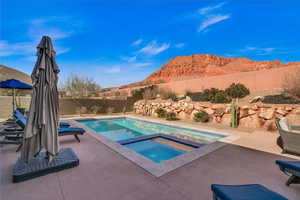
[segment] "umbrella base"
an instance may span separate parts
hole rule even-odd
[[[75,167],[79,165],[79,160],[78,158],[71,148],[63,148],[59,151],[58,155],[54,156],[52,161],[49,164],[46,158],[46,153],[44,152],[40,153],[37,157],[33,159],[28,163],[26,164],[19,159],[21,158],[18,159],[16,164],[13,170],[13,182],[16,183],[24,181],[38,177],[43,176],[48,174]]]

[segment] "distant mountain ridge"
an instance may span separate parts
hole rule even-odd
[[[214,76],[230,74],[242,72],[257,71],[290,66],[295,65],[300,65],[300,62],[292,62],[285,64],[278,60],[270,61],[256,61],[246,58],[241,57],[237,58],[228,58],[214,55],[210,54],[196,54],[198,55],[184,56],[179,56],[172,59],[157,71],[153,73],[142,82],[148,83],[167,82],[178,79],[182,79],[197,78]]]
[[[0,81],[3,81],[9,79],[16,79],[29,84],[33,84],[31,83],[31,79],[29,75],[18,70],[0,64]]]

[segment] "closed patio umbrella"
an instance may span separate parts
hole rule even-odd
[[[12,106],[13,104],[13,112],[15,109],[15,89],[32,89],[32,86],[30,85],[15,79],[10,79],[0,82],[0,88],[12,89],[13,93]]]
[[[37,61],[31,75],[33,86],[33,90],[27,123],[25,129],[21,157],[24,162],[30,161],[33,157],[38,155],[43,150],[45,150],[49,160],[54,156],[58,154],[58,132],[59,110],[58,93],[57,86],[59,69],[55,60],[55,52],[52,45],[51,38],[47,36],[43,36],[41,41],[37,47]]]

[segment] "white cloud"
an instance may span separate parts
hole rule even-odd
[[[132,43],[132,46],[136,46],[140,45],[143,41],[144,40],[140,38],[140,39],[137,40]]]
[[[202,7],[204,8],[199,9],[198,13],[202,15],[204,15],[216,9],[220,8],[225,4],[227,3],[225,2],[221,2],[223,3],[220,3],[214,6]]]
[[[35,41],[27,42],[11,43],[7,43],[9,42],[5,40],[1,40],[0,43],[0,57],[16,55],[29,56],[33,56],[31,55],[36,54],[36,46],[39,44]],[[69,51],[70,49],[71,48],[62,47],[58,45],[55,46],[56,53],[57,55],[65,53]]]
[[[224,15],[216,14],[218,15],[209,15],[202,23],[199,27],[198,31],[201,32],[203,31],[208,27],[215,24],[230,18],[230,14]]]
[[[185,43],[178,43],[173,45],[175,46],[175,47],[179,49],[185,47]]]
[[[122,69],[118,66],[114,66],[116,67],[112,67],[110,68],[105,70],[106,73],[119,73],[121,70]]]
[[[135,62],[137,58],[137,56],[121,56],[121,59],[127,62],[131,62],[129,63],[134,62]]]
[[[154,40],[150,42],[145,46],[138,51],[139,53],[154,56],[152,55],[156,55],[166,50],[171,46],[169,45],[171,44],[167,43],[158,44],[157,41]]]
[[[144,67],[152,65],[154,63],[148,62],[142,62],[138,63],[135,63],[134,66],[137,67]]]
[[[73,33],[72,31],[62,30],[63,29],[55,28],[57,27],[53,25],[57,22],[57,18],[51,18],[47,19],[35,19],[29,22],[30,26],[27,33],[29,37],[33,40],[39,40],[45,35],[49,36],[54,40],[56,40],[66,38],[72,35]],[[67,23],[69,22],[65,22],[63,23]],[[60,21],[59,21],[60,23],[62,22]]]
[[[246,46],[246,47],[240,50],[240,52],[253,52],[258,55],[266,55],[272,53],[276,50],[276,48],[268,47],[261,48],[261,47],[250,46]]]
[[[35,50],[35,48],[33,44],[28,42],[12,43],[7,43],[9,42],[5,40],[1,40],[0,43],[0,56],[20,55],[25,55],[30,53]]]
[[[71,24],[73,27],[73,22],[71,23],[67,20],[63,18],[59,17],[53,17],[46,19],[34,19],[29,22],[29,26],[25,34],[26,35],[27,33],[28,39],[26,42],[19,42],[11,43],[5,40],[0,40],[0,57],[16,55],[20,55],[27,57],[33,56],[36,52],[36,47],[41,39],[43,35],[48,35],[54,40],[59,40],[64,39],[71,36],[73,33],[72,31],[68,31],[67,28],[57,28],[54,24],[59,23],[68,26]],[[55,48],[57,55],[65,53],[71,50],[69,48],[65,47],[55,44]],[[74,21],[74,26],[78,26]]]

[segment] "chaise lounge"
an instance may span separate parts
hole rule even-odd
[[[58,136],[62,136],[73,135],[78,142],[80,142],[78,135],[83,135],[85,132],[85,130],[81,128],[75,127],[68,127],[70,126],[68,123],[64,122],[60,122],[60,127],[58,130]],[[16,119],[16,123],[23,129],[24,129],[25,128],[27,119],[20,111],[16,110],[14,114],[14,116]],[[22,131],[24,130],[20,131],[11,131],[1,132],[6,134],[6,136],[15,135],[20,135],[24,132]]]
[[[288,200],[288,199],[275,192],[270,190],[267,188],[263,186],[258,184],[242,185],[225,185],[211,184],[211,189],[213,193],[213,200]]]
[[[279,167],[282,172],[290,176],[290,177],[286,183],[287,187],[288,186],[291,184],[300,184],[300,161],[285,161],[277,160],[276,163]]]
[[[282,153],[290,153],[300,155],[300,126],[291,126],[287,118],[279,118],[281,119],[276,119],[276,125],[278,129],[282,142],[282,149],[283,149]]]

